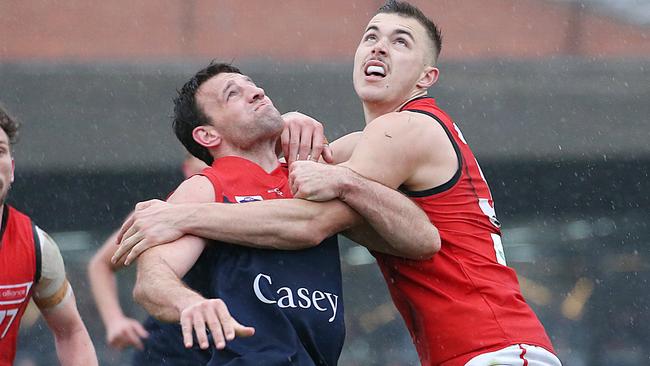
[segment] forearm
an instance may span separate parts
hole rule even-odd
[[[181,310],[198,300],[204,299],[201,295],[186,287],[165,260],[157,255],[154,250],[152,250],[143,254],[138,260],[136,284],[134,290],[134,298],[137,303],[144,307],[147,312],[159,320],[167,322],[179,322]]]
[[[57,335],[55,332],[55,344],[57,352],[57,355],[62,366],[87,366],[98,365],[98,363],[93,344],[85,328],[81,325],[67,331],[63,334]]]
[[[88,275],[90,282],[92,293],[99,313],[105,326],[109,324],[117,318],[124,316],[123,311],[120,305],[119,300],[117,284],[115,274],[111,269],[109,265],[105,263],[99,258],[93,258],[90,263],[88,269]]]
[[[241,204],[199,204],[185,205],[187,214],[182,221],[182,231],[197,236],[246,246],[289,250],[306,248],[317,245],[326,238],[361,222],[360,217],[338,200],[326,202],[313,202],[296,199],[285,199]]]
[[[76,307],[76,300],[70,287],[68,294],[61,303],[49,308],[38,307],[54,336],[57,355],[62,366],[76,366],[97,365],[97,359],[94,347],[89,335]]]
[[[351,238],[370,249],[393,255],[414,259],[428,259],[440,249],[440,238],[437,230],[421,209],[401,193],[381,184],[364,178],[353,172],[351,173],[342,185],[340,197],[342,201],[349,205],[361,215],[376,234],[371,231],[366,227],[355,228],[349,231]]]

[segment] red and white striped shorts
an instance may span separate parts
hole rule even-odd
[[[541,347],[524,344],[520,344],[507,347],[500,350],[479,355],[471,359],[465,366],[561,366],[560,360],[552,353]]]

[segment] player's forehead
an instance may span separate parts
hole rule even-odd
[[[209,80],[208,82],[212,83],[212,86],[218,90],[223,90],[230,86],[234,84],[244,83],[251,84],[255,84],[252,79],[248,76],[243,74],[235,73],[220,73]]]
[[[372,18],[366,27],[365,32],[373,31],[388,34],[399,32],[400,33],[406,32],[412,35],[415,40],[424,40],[427,35],[425,27],[415,18],[403,16],[395,13],[379,13]]]
[[[248,84],[255,85],[253,81],[249,76],[237,73],[220,73],[205,81],[200,87],[197,92],[198,99],[216,99],[218,100],[223,99],[223,93],[229,88],[237,85]]]

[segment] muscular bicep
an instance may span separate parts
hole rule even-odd
[[[448,138],[442,128],[426,116],[410,112],[395,112],[380,117],[373,121],[366,127],[349,160],[342,164],[367,178],[378,182],[395,189],[402,185],[417,187],[421,184],[430,186],[450,158],[454,161],[455,157]]]
[[[167,200],[167,202],[174,203],[202,203],[215,202],[215,194],[213,185],[207,177],[200,175],[196,175],[189,178],[182,183],[178,187]]]
[[[350,159],[352,153],[360,140],[362,136],[362,131],[356,131],[343,136],[335,140],[330,143],[330,147],[332,151],[333,157],[333,164],[339,164],[346,161]]]

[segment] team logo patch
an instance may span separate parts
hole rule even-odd
[[[244,203],[258,201],[262,201],[264,197],[257,195],[254,196],[235,196],[235,201],[236,199],[237,203]]]
[[[28,296],[33,282],[29,282],[27,283],[18,284],[12,285],[0,285],[0,305],[16,304],[24,302]]]

